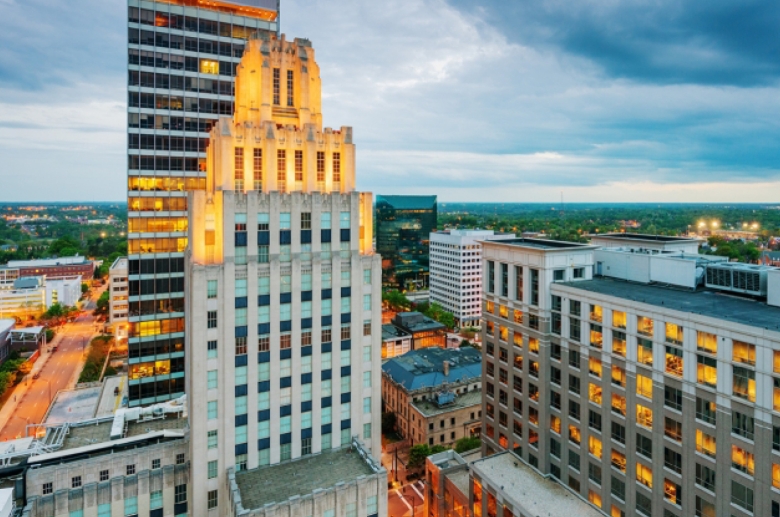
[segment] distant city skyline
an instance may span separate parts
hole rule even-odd
[[[333,3],[283,0],[282,33],[312,39],[323,67],[323,94],[330,107],[325,126],[353,125],[358,149],[359,189],[382,194],[438,195],[439,201],[556,202],[563,191],[566,202],[773,202],[780,192],[780,96],[775,55],[780,39],[773,31],[780,19],[780,5],[765,0],[737,10],[720,3],[671,6],[669,0],[637,7],[621,2],[597,8],[528,0],[524,2],[407,0],[388,5],[344,0],[336,10]],[[84,0],[77,9],[61,2],[0,0],[0,105],[1,201],[123,201],[126,190],[126,63],[125,4]]]

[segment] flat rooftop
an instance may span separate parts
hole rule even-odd
[[[110,435],[113,419],[108,418],[91,424],[81,425],[72,425],[69,429],[61,450],[72,449],[111,441]],[[129,438],[157,431],[172,430],[183,430],[187,425],[187,419],[171,414],[165,418],[142,422],[134,421],[127,422],[127,431],[124,437]]]
[[[455,402],[441,407],[436,403],[426,400],[412,403],[420,412],[424,417],[429,417],[478,405],[481,406],[482,394],[482,390],[472,390],[456,397]]]
[[[530,248],[548,250],[588,248],[592,247],[588,244],[563,241],[559,241],[535,238],[516,238],[514,239],[496,241],[487,241],[492,244],[509,245]]]
[[[382,324],[382,337],[383,341],[387,340],[405,338],[410,338],[412,334],[397,326],[392,324]]]
[[[95,410],[100,397],[101,387],[97,387],[59,391],[55,397],[48,411],[45,423],[50,424],[59,424],[69,422],[77,422],[90,419],[95,416]]]
[[[627,233],[608,233],[606,234],[594,234],[590,236],[593,238],[603,238],[616,239],[628,241],[645,241],[668,242],[698,242],[702,239],[695,238],[658,235],[649,234]]]
[[[342,449],[333,449],[316,455],[308,456],[286,463],[244,471],[236,472],[236,480],[240,493],[242,506],[246,509],[256,509],[270,503],[281,503],[294,496],[303,496],[311,493],[316,489],[329,489],[341,482],[348,482],[362,476],[370,476],[376,474],[372,468],[355,449],[350,447]]]
[[[608,278],[597,278],[592,280],[559,284],[586,291],[615,297],[656,306],[715,318],[774,331],[780,331],[780,307],[774,307],[762,302],[726,294],[711,290],[701,290],[694,291],[629,282]]]
[[[495,487],[501,487],[503,494],[511,500],[514,506],[524,510],[525,514],[536,516],[563,517],[604,517],[604,515],[583,499],[575,495],[556,480],[545,478],[510,453],[504,452],[475,461],[470,464],[473,471],[478,472],[481,478]]]

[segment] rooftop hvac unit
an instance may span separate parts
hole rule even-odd
[[[757,296],[767,296],[767,272],[778,268],[740,263],[720,263],[706,266],[705,286],[713,289]]]

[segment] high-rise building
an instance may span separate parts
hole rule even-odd
[[[322,128],[320,72],[309,40],[261,35],[248,41],[236,78],[236,109],[233,118],[221,117],[212,131],[208,148],[206,190],[189,193],[189,244],[186,261],[186,363],[193,484],[199,488],[193,496],[194,506],[227,515],[238,506],[253,510],[301,493],[306,487],[328,489],[339,483],[358,483],[360,490],[339,490],[294,515],[383,515],[387,478],[384,470],[354,452],[351,459],[337,451],[350,446],[376,456],[380,454],[381,368],[381,261],[372,248],[372,194],[355,192],[355,151],[351,127]],[[298,498],[294,504],[310,505],[310,500]]]
[[[610,516],[681,517],[691,515],[780,515],[780,295],[780,269],[724,262],[722,258],[690,253],[698,247],[695,239],[634,235],[597,239],[605,247],[534,239],[482,243],[485,267],[483,346],[484,378],[483,436],[486,453],[506,449],[542,473],[552,476]]]
[[[487,240],[506,240],[515,238],[514,234],[495,234],[493,230],[455,229],[433,232],[430,236],[430,301],[437,303],[453,314],[459,326],[480,325],[482,311],[482,255],[480,241]]]
[[[404,289],[419,289],[428,287],[429,261],[429,235],[436,230],[437,220],[437,196],[378,196],[376,203],[377,220],[376,225],[377,233],[376,240],[377,250],[383,260],[383,267],[382,281],[385,286]]]
[[[278,0],[128,0],[128,140],[129,362],[153,375],[129,381],[129,405],[134,406],[162,401],[184,394],[184,253],[187,243],[187,191],[206,189],[206,151],[209,131],[220,115],[232,115],[234,75],[249,36],[256,32],[271,34],[278,32]]]

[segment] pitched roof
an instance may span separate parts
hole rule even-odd
[[[479,351],[471,347],[452,349],[446,349],[435,347],[430,347],[411,351],[401,356],[395,357],[387,361],[382,365],[383,373],[387,375],[395,382],[404,387],[407,391],[440,386],[444,383],[452,384],[464,382],[468,379],[481,378],[482,374],[482,359]],[[449,362],[449,374],[445,376],[443,370],[444,361]]]

